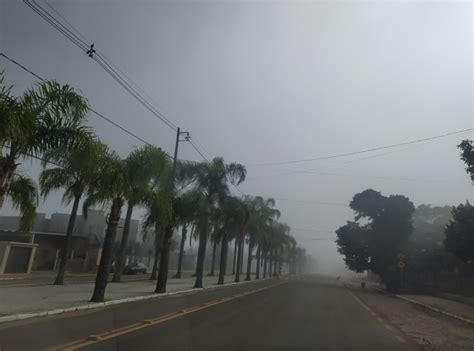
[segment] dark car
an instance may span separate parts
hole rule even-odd
[[[147,273],[147,267],[142,263],[131,263],[124,268],[123,273],[124,274],[136,274],[140,273],[145,274]]]

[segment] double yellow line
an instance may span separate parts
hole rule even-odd
[[[69,351],[75,350],[97,343],[139,330],[153,326],[185,315],[193,313],[236,299],[262,291],[285,283],[285,281],[265,287],[252,289],[243,292],[228,296],[180,310],[154,318],[145,320],[98,334],[90,335],[83,339],[79,339],[47,349],[47,351],[56,351],[60,350]]]

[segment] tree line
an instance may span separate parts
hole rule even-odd
[[[279,222],[280,212],[275,207],[275,200],[249,196],[237,197],[230,194],[229,185],[238,185],[246,179],[246,168],[239,163],[227,163],[219,156],[208,162],[177,162],[174,167],[167,154],[160,148],[150,145],[145,145],[134,150],[124,159],[104,144],[85,123],[89,109],[88,100],[76,93],[72,87],[53,81],[42,82],[26,91],[19,97],[14,96],[11,87],[5,85],[3,74],[0,74],[0,209],[7,197],[21,214],[20,231],[28,232],[34,224],[39,199],[47,197],[52,191],[63,189],[63,204],[73,204],[61,253],[58,272],[54,284],[62,285],[70,254],[75,220],[81,203],[83,216],[87,217],[88,209],[94,206],[107,207],[106,230],[91,302],[103,302],[111,266],[115,262],[113,281],[118,283],[124,266],[131,219],[136,207],[145,208],[144,230],[154,235],[154,261],[151,279],[157,279],[155,293],[165,293],[168,278],[170,246],[174,232],[180,229],[181,234],[176,278],[180,278],[185,242],[188,234],[199,241],[195,273],[195,288],[203,288],[204,262],[209,241],[212,245],[211,276],[218,269],[218,284],[224,284],[227,265],[229,243],[234,240],[237,260],[234,280],[240,282],[244,245],[248,245],[248,252],[245,279],[251,280],[252,258],[256,258],[256,279],[281,273],[283,263],[288,263],[292,273],[296,273],[297,267],[304,258],[304,250],[298,248],[288,225]],[[17,169],[21,161],[30,158],[40,158],[43,167],[38,184]],[[125,213],[123,233],[118,250],[114,250],[118,225],[123,209]]]
[[[354,220],[347,223],[336,230],[338,251],[343,255],[347,268],[359,273],[369,270],[378,275],[389,291],[398,291],[402,283],[401,274],[405,272],[427,271],[438,273],[443,270],[471,263],[474,259],[474,207],[469,202],[450,208],[421,205],[416,208],[408,198],[402,195],[385,196],[371,188],[355,195],[349,205],[355,214]],[[474,151],[473,140],[464,140],[457,146],[461,151],[461,159],[467,166],[466,170],[474,182]]]

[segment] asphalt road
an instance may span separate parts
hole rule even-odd
[[[417,350],[406,337],[368,308],[355,294],[343,287],[319,281],[290,281],[268,280],[259,282],[171,297],[128,304],[92,311],[72,314],[0,326],[0,347],[1,351],[20,350],[64,349],[99,350],[178,350],[182,351],[243,350],[259,351],[272,350]]]

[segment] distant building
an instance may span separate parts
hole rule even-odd
[[[0,241],[7,242],[25,242],[38,244],[34,261],[33,262],[33,270],[51,270],[56,268],[60,251],[63,247],[70,214],[56,213],[52,214],[50,218],[46,218],[46,214],[38,213],[32,229],[29,233],[24,233],[19,231],[20,216],[0,216]],[[73,238],[70,268],[73,270],[86,270],[93,269],[97,263],[97,256],[103,241],[107,225],[105,213],[99,210],[89,210],[87,219],[80,215],[76,217],[73,233]],[[137,241],[139,220],[132,220],[130,224],[129,239],[129,243],[133,243]],[[121,219],[118,227],[116,240],[120,242],[123,231],[124,219]]]

